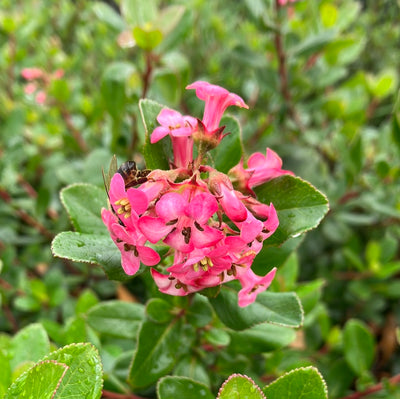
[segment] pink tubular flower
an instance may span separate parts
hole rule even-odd
[[[218,204],[214,197],[210,194],[201,192],[196,194],[191,193],[192,189],[188,188],[183,194],[172,192],[165,194],[157,203],[155,207],[157,217],[145,216],[141,217],[139,223],[140,228],[150,242],[155,243],[164,238],[164,243],[179,251],[187,253],[193,251],[194,248],[202,248],[213,245],[224,237],[222,232],[208,225],[208,221],[218,209]]]
[[[208,132],[211,133],[215,131],[218,127],[222,116],[224,112],[229,106],[233,105],[245,108],[248,108],[242,98],[235,94],[219,86],[203,81],[197,81],[185,87],[188,89],[195,89],[197,97],[205,102],[205,107],[202,121]]]
[[[45,75],[43,70],[39,68],[33,67],[35,68],[25,68],[21,71],[21,75],[24,79],[29,80],[35,80],[41,78]]]
[[[40,105],[45,103],[47,96],[45,92],[41,90],[42,91],[38,91],[35,97],[35,100],[37,104],[41,104]]]
[[[121,264],[126,274],[133,275],[137,272],[140,266],[140,262],[148,266],[153,266],[160,262],[160,257],[157,252],[150,248],[145,246],[146,239],[135,225],[132,225],[129,231],[119,223],[115,215],[111,212],[103,208],[102,213],[102,220],[109,230],[111,237],[121,253]]]
[[[150,139],[152,144],[160,140],[167,135],[170,135],[172,143],[174,156],[174,162],[177,167],[187,168],[189,163],[193,161],[193,141],[191,136],[197,125],[197,120],[190,116],[182,116],[179,112],[169,109],[163,108],[157,117],[157,121],[162,125],[158,127],[152,132]]]
[[[254,302],[256,298],[258,293],[265,291],[269,286],[274,278],[276,272],[276,268],[272,269],[268,274],[262,277],[255,274],[250,268],[244,269],[238,268],[238,280],[242,283],[242,288],[238,294],[238,303],[240,307],[245,307]]]
[[[236,181],[235,182],[239,190],[252,193],[252,188],[262,184],[272,179],[285,174],[294,175],[291,171],[282,169],[282,160],[272,149],[267,148],[265,157],[261,152],[254,153],[249,157],[247,170],[243,168],[243,160],[237,165],[229,171],[229,175],[233,177]]]

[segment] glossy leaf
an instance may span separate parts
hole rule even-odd
[[[297,236],[318,226],[318,225],[329,209],[328,201],[326,197],[309,183],[299,178],[288,175],[284,175],[270,181],[255,189],[259,201],[267,204],[272,203],[277,211],[279,220],[279,226],[276,232],[270,238],[266,240],[264,245],[275,245],[280,244],[292,237]]]
[[[88,263],[99,265],[103,268],[109,279],[122,281],[132,278],[125,274],[121,265],[121,256],[119,251],[113,242],[109,235],[85,234],[74,232],[61,232],[53,240],[51,249],[54,256],[72,260],[73,261]]]
[[[151,298],[146,305],[146,314],[148,318],[155,322],[162,323],[170,322],[174,316],[172,312],[173,306],[172,304],[160,298]]]
[[[363,322],[355,319],[351,319],[346,324],[344,328],[343,335],[344,352],[346,361],[353,371],[359,376],[371,367],[374,357],[374,340],[371,333]]]
[[[294,329],[277,325],[267,323],[263,323],[242,331],[234,331],[230,332],[231,337],[231,341],[229,348],[234,351],[244,354],[253,354],[273,351],[284,347],[293,342],[296,336],[296,333]]]
[[[268,399],[297,399],[303,397],[309,399],[327,399],[328,397],[327,386],[321,375],[315,367],[306,367],[293,370],[285,374],[264,388],[263,391]]]
[[[162,376],[168,373],[173,367],[177,359],[176,353],[181,345],[180,333],[181,327],[180,323],[176,319],[167,324],[161,324],[150,321],[144,321],[138,334],[137,348],[133,358],[128,378],[128,381],[134,389],[147,387],[153,384]]]
[[[150,142],[150,136],[152,132],[158,125],[156,118],[164,106],[154,101],[146,99],[139,100],[139,107],[146,134],[145,143],[143,150],[143,154],[145,159],[147,169],[160,169],[169,170],[169,164],[168,160],[172,154],[170,150],[169,137],[164,138],[159,142],[152,144]]]
[[[106,235],[106,230],[101,218],[101,209],[107,206],[105,190],[90,184],[81,183],[71,185],[63,189],[60,194],[61,200],[70,217],[72,224],[77,231],[83,233],[90,233],[97,234],[103,230]]]
[[[19,377],[10,387],[3,399],[17,399],[30,398],[51,399],[55,398],[57,390],[68,369],[67,365],[50,360],[46,360],[37,364]],[[67,398],[64,396],[56,396],[59,398]]]
[[[160,379],[157,385],[157,391],[159,399],[175,399],[177,398],[194,399],[202,398],[207,399],[213,399],[214,397],[211,392],[207,386],[197,381],[184,377],[172,376],[168,376]]]
[[[252,379],[244,375],[237,374],[233,374],[224,382],[220,389],[218,394],[217,399],[231,399],[235,398],[254,399],[266,399],[266,397],[258,386]]]
[[[223,323],[228,327],[235,330],[243,330],[251,327],[257,324],[266,322],[294,328],[299,327],[303,321],[303,311],[299,300],[296,294],[292,293],[277,293],[265,292],[258,294],[256,301],[252,304],[244,308],[239,307],[237,303],[237,292],[231,288],[224,286],[217,297],[209,299],[216,312]]]
[[[221,172],[226,173],[239,162],[243,155],[242,131],[238,120],[232,116],[225,116],[221,119],[220,126],[225,126],[223,133],[227,135],[222,140],[220,145],[210,152],[214,162],[215,168]]]
[[[41,324],[35,323],[36,324],[31,324],[19,331],[13,338],[11,342],[11,348],[13,355],[10,361],[11,368],[13,369],[23,362],[31,361],[36,362],[49,353],[50,349],[50,343],[45,329]]]
[[[134,338],[144,317],[144,306],[140,304],[120,301],[113,301],[103,302],[91,308],[87,313],[87,323],[95,330],[103,334],[124,338]]]
[[[71,344],[49,354],[44,360],[50,360],[67,365],[68,369],[58,388],[54,399],[75,398],[100,399],[103,384],[102,375],[103,374],[102,365],[97,349],[92,345],[88,343],[80,343],[78,344]]]

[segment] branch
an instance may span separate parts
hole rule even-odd
[[[364,391],[351,394],[340,399],[359,399],[369,395],[376,392],[380,391],[385,388],[383,382],[382,382],[370,387]],[[400,383],[400,374],[397,375],[387,380],[388,383],[394,385]]]
[[[275,32],[275,47],[277,55],[278,61],[278,70],[280,81],[280,88],[281,94],[286,103],[290,115],[293,120],[296,124],[300,132],[304,132],[304,127],[295,108],[294,107],[291,94],[289,88],[289,82],[287,69],[286,54],[284,50],[281,30],[280,25],[279,14],[282,7],[279,0],[275,0],[275,6],[277,13],[277,28]]]
[[[145,398],[138,396],[134,394],[121,394],[112,392],[107,390],[103,390],[102,393],[102,398],[113,399],[145,399]]]

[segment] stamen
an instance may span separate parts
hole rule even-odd
[[[196,221],[195,220],[194,224],[197,229],[202,232],[204,231],[204,227],[203,229],[200,224]]]

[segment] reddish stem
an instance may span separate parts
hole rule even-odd
[[[357,399],[362,398],[371,394],[379,391],[383,389],[384,389],[384,385],[382,382],[370,387],[364,391],[351,394],[340,399]],[[400,383],[400,374],[399,374],[395,376],[389,379],[388,378],[388,383],[394,385]]]
[[[134,394],[121,394],[112,392],[107,390],[103,390],[102,393],[102,398],[115,399],[145,399],[145,398],[138,396]]]

